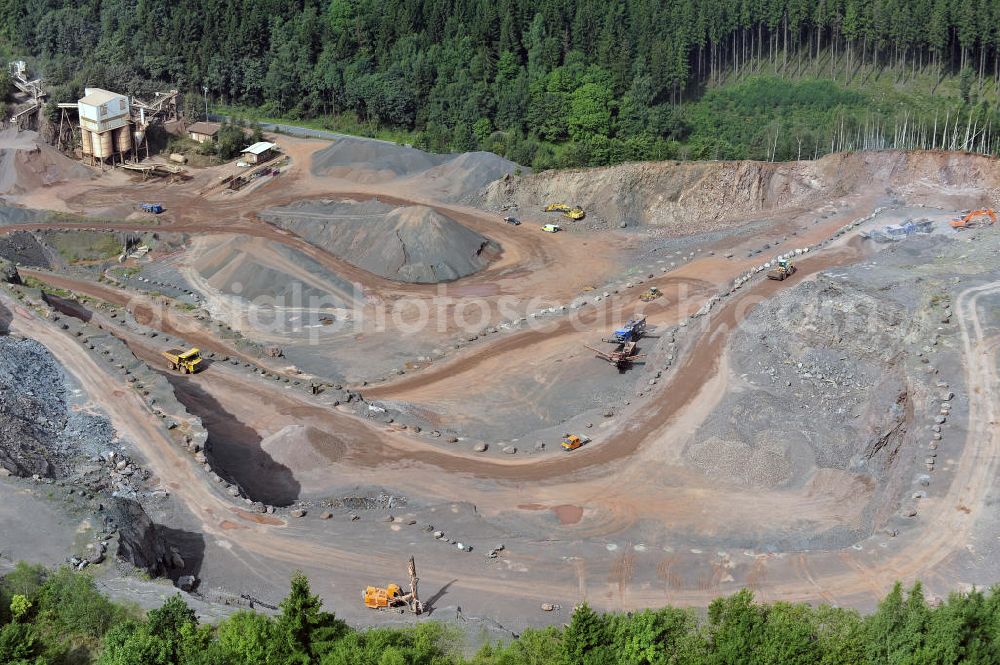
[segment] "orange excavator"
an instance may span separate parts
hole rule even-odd
[[[423,606],[418,597],[417,587],[418,581],[414,559],[411,555],[408,564],[408,570],[410,581],[410,592],[404,593],[396,583],[391,583],[385,588],[369,586],[363,590],[362,595],[365,606],[372,609],[386,609],[392,607],[406,606],[416,615],[422,614]]]
[[[991,225],[995,223],[997,218],[993,209],[979,209],[970,212],[962,218],[951,221],[951,227],[957,229],[967,229],[974,228],[988,224]]]

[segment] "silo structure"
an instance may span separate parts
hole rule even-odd
[[[113,131],[117,134],[116,141],[116,151],[120,154],[124,154],[130,152],[132,147],[132,139],[131,128],[130,124]]]
[[[116,154],[123,160],[124,154],[130,151],[132,147],[130,120],[130,112],[128,98],[124,95],[97,88],[86,88],[84,97],[79,100],[78,106],[82,135],[85,131],[90,133],[89,141],[91,145],[93,158],[100,159],[103,165],[105,160],[113,158]],[[84,155],[88,154],[84,148]],[[88,140],[83,138],[84,143]]]
[[[111,158],[114,154],[113,130],[95,135],[94,156],[103,160]]]
[[[86,129],[81,129],[81,140],[82,154],[85,156],[93,156],[93,148],[92,135],[90,131]]]

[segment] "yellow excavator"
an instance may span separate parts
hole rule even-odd
[[[186,351],[182,351],[178,349],[169,349],[161,354],[167,361],[168,367],[172,370],[187,374],[193,374],[202,368],[202,359],[199,348],[192,348]]]
[[[384,609],[405,606],[415,614],[420,615],[423,609],[422,603],[418,598],[417,586],[419,581],[416,572],[414,557],[410,556],[408,564],[408,570],[410,581],[410,591],[404,594],[399,584],[391,583],[384,588],[371,586],[366,587],[362,593],[365,606],[372,609]]]
[[[547,205],[542,209],[546,212],[559,212],[563,213],[563,216],[573,220],[579,220],[585,218],[585,212],[580,206],[573,206],[563,203],[553,203]]]

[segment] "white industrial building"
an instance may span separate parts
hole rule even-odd
[[[124,155],[131,151],[133,143],[130,122],[130,108],[128,96],[97,88],[86,88],[84,97],[79,100],[77,106],[80,120],[82,152],[85,158],[114,161],[115,154],[124,162]]]

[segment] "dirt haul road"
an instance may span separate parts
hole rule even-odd
[[[660,400],[631,424],[623,425],[621,431],[602,434],[608,443],[585,447],[572,456],[541,460],[526,458],[485,459],[457,450],[451,453],[402,435],[394,438],[398,442],[384,451],[370,442],[351,451],[353,460],[371,466],[410,458],[448,472],[476,475],[480,478],[519,482],[557,479],[585,469],[603,470],[604,465],[627,458],[653,434],[675,419],[696,398],[707,378],[716,375],[730,333],[754,306],[800,280],[832,266],[853,262],[863,255],[857,243],[800,260],[796,282],[761,280],[719,309],[697,344],[670,378],[669,399]],[[576,335],[581,334],[574,326],[591,324],[594,314],[582,314],[577,321],[567,319],[557,323],[552,331],[529,331],[511,335],[453,362],[383,387],[365,390],[366,397],[378,398],[408,394],[421,397],[429,385],[431,398],[437,394],[437,384],[446,384],[448,394],[466,395],[476,382],[490,384],[492,380],[472,371],[482,363],[500,357],[502,363],[532,364],[531,346],[546,338],[569,337],[569,345],[576,345]],[[288,402],[288,415],[301,419],[307,411],[327,420],[319,423],[338,433],[353,432],[359,441],[384,429],[377,425],[319,407],[306,399],[265,383],[221,365],[193,379],[225,406],[240,414],[254,414],[258,402],[244,399],[243,392],[251,389],[258,394],[260,384],[273,396],[261,399]],[[25,273],[62,288],[123,305],[142,314],[147,298],[75,278],[29,270]],[[679,278],[694,302],[680,303],[665,297],[648,308],[652,312],[667,311],[675,319],[700,306],[710,293],[696,282]],[[127,342],[137,356],[158,368],[161,364],[158,346],[150,339],[116,330],[113,320],[102,319],[102,323]],[[163,332],[188,335],[195,343],[212,344],[211,336],[190,336],[185,325],[163,325],[179,314],[168,310],[160,317],[147,316],[144,322],[158,324]],[[365,430],[345,426],[344,418],[364,424]],[[432,491],[434,487],[419,487],[423,491]]]
[[[984,339],[977,304],[983,296],[1000,292],[1000,282],[962,292],[957,305],[970,398],[970,428],[956,476],[947,494],[923,512],[920,530],[906,536],[906,541],[896,552],[873,559],[853,551],[794,554],[794,566],[770,566],[773,555],[763,558],[753,582],[759,594],[770,599],[848,601],[881,593],[896,579],[911,580],[937,570],[963,549],[970,527],[986,507],[985,502],[1000,459],[1000,431],[997,427],[997,339]],[[150,467],[199,519],[206,533],[222,538],[253,557],[245,562],[259,568],[264,561],[314,569],[321,562],[320,575],[377,576],[392,564],[393,551],[368,551],[362,560],[344,549],[302,540],[309,537],[300,531],[244,512],[210,490],[190,459],[170,440],[146,406],[127,388],[84,354],[75,342],[13,303],[14,330],[42,341],[108,412],[117,428],[136,442]],[[543,580],[506,580],[499,587],[490,576],[458,571],[457,594],[487,591],[498,597],[544,600],[560,598],[567,602],[579,597],[577,588],[553,588],[549,579],[546,591],[541,591]],[[674,603],[705,604],[716,591],[678,588],[667,589],[631,589],[625,607],[662,604],[666,595]],[[421,569],[430,581],[444,578],[431,561]],[[572,500],[580,498],[580,486],[563,498]],[[240,528],[225,527],[234,519]],[[966,507],[956,512],[955,505]],[[609,485],[621,480],[612,478]]]

